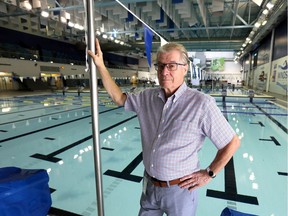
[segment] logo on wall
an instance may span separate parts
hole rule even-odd
[[[224,66],[225,60],[223,56],[222,58],[212,59],[211,64],[211,70],[214,71],[224,71]]]
[[[276,63],[274,66],[274,68],[272,76],[272,81],[274,82],[276,81],[276,85],[284,89],[285,90],[287,90],[287,83],[288,69],[288,65],[287,60],[283,60],[285,61],[283,63],[278,65],[278,68]],[[277,74],[277,78],[276,75],[276,73]],[[275,79],[276,76],[276,80]]]
[[[288,64],[286,59],[283,63],[283,65],[279,65],[279,69],[280,68],[283,70],[287,70],[288,68]]]
[[[263,82],[266,81],[267,77],[266,79],[266,75],[264,71],[262,71],[259,76],[259,80]]]

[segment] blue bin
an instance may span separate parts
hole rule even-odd
[[[50,190],[48,185],[49,177],[45,169],[22,169],[15,167],[6,167],[4,168],[0,168],[0,215],[3,216],[47,216],[47,215],[52,203],[51,199]]]

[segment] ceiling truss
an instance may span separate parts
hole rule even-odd
[[[156,32],[168,41],[176,41],[185,45],[188,50],[199,51],[213,50],[218,51],[238,51],[255,26],[255,23],[263,16],[262,13],[269,0],[262,0],[260,6],[252,0],[173,0],[169,1],[165,0],[123,0],[122,3],[126,5],[129,9],[139,17]],[[65,12],[69,13],[73,22],[78,22],[83,26],[85,17],[83,2],[79,0],[0,0],[0,26],[72,43],[79,42],[85,42],[85,31],[67,27],[67,23],[62,23],[60,20],[61,13]],[[144,35],[143,24],[129,13],[115,1],[111,0],[95,0],[94,4],[95,28],[110,36],[114,36],[119,39],[130,45],[120,48],[123,50],[130,50],[135,49],[144,51]],[[273,17],[274,22],[269,24],[274,26],[287,11],[287,4],[286,0],[272,0],[277,7],[270,12],[269,17]],[[119,47],[108,41],[102,40],[106,50],[117,51]],[[41,7],[35,8],[28,10],[23,6],[25,1],[31,2],[32,7],[35,2],[40,2]],[[157,49],[160,43],[160,38],[154,34],[153,43],[153,50]],[[39,14],[44,10],[48,11],[50,17],[44,18]],[[261,30],[258,30],[258,38],[261,38]]]

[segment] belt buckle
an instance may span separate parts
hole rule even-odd
[[[162,187],[167,187],[169,185],[164,181],[159,181],[159,186]]]
[[[167,183],[165,181],[161,181],[152,177],[151,178],[151,179],[154,185],[160,187],[167,187]]]

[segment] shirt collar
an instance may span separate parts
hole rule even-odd
[[[173,103],[175,103],[184,93],[187,89],[188,88],[185,82],[182,83],[182,84],[177,90],[174,94],[175,95],[171,95],[175,98],[173,98]]]
[[[156,93],[159,98],[165,103],[166,101],[164,90],[161,88],[159,88],[157,93]]]
[[[175,103],[184,93],[188,87],[187,86],[185,82],[184,81],[174,94],[169,97],[172,99],[173,103]],[[164,103],[166,100],[164,92],[162,88],[160,88],[158,93],[157,93],[159,98],[161,98]]]

